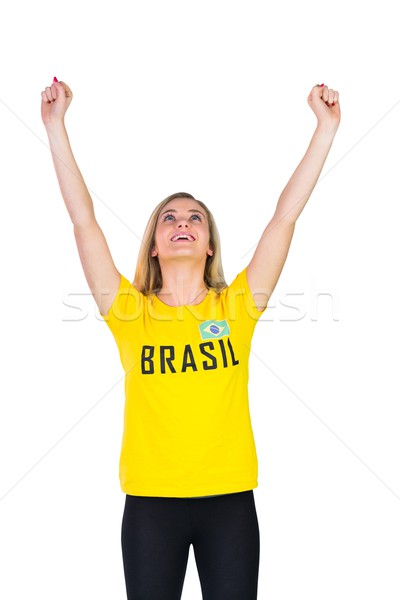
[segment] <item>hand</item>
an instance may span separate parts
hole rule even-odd
[[[310,107],[313,111],[317,118],[318,125],[324,128],[336,130],[339,126],[341,117],[339,99],[339,93],[336,91],[325,86],[315,85],[312,89],[307,100]]]
[[[65,114],[72,100],[73,96],[72,92],[68,85],[61,81],[54,82],[43,91],[41,93],[42,100],[41,107],[41,114],[43,122],[45,126],[51,125],[58,122],[63,122]]]

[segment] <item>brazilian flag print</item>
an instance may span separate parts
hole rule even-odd
[[[226,320],[207,320],[199,325],[201,337],[204,340],[219,338],[229,335],[230,331],[229,326]]]

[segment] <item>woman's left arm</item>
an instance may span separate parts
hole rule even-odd
[[[321,84],[313,87],[307,99],[309,105],[317,117],[317,126],[305,155],[294,172],[281,194],[274,214],[264,231],[246,271],[248,283],[258,309],[262,310],[266,307],[279,278],[287,257],[294,231],[296,221],[306,204],[316,184],[331,147],[340,122],[339,93]]]

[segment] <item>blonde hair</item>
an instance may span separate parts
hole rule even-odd
[[[137,261],[134,283],[136,289],[146,295],[156,293],[162,289],[162,274],[158,259],[150,254],[155,244],[155,236],[156,228],[159,216],[164,207],[172,200],[176,198],[190,198],[196,201],[204,210],[207,216],[210,234],[210,245],[213,251],[212,256],[207,255],[204,273],[204,282],[206,287],[220,293],[227,285],[224,276],[221,255],[220,239],[216,224],[213,215],[204,203],[190,194],[183,192],[170,195],[158,204],[153,211],[146,226]]]

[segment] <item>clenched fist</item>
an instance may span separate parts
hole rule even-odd
[[[309,106],[317,117],[318,125],[332,129],[337,129],[340,123],[341,115],[339,100],[339,92],[328,87],[323,84],[319,85],[317,84],[312,89],[307,99]]]
[[[42,100],[41,105],[41,114],[43,122],[45,126],[51,125],[58,122],[63,122],[65,114],[72,100],[73,96],[72,91],[66,83],[61,81],[52,82],[51,86],[46,87],[41,93]]]

